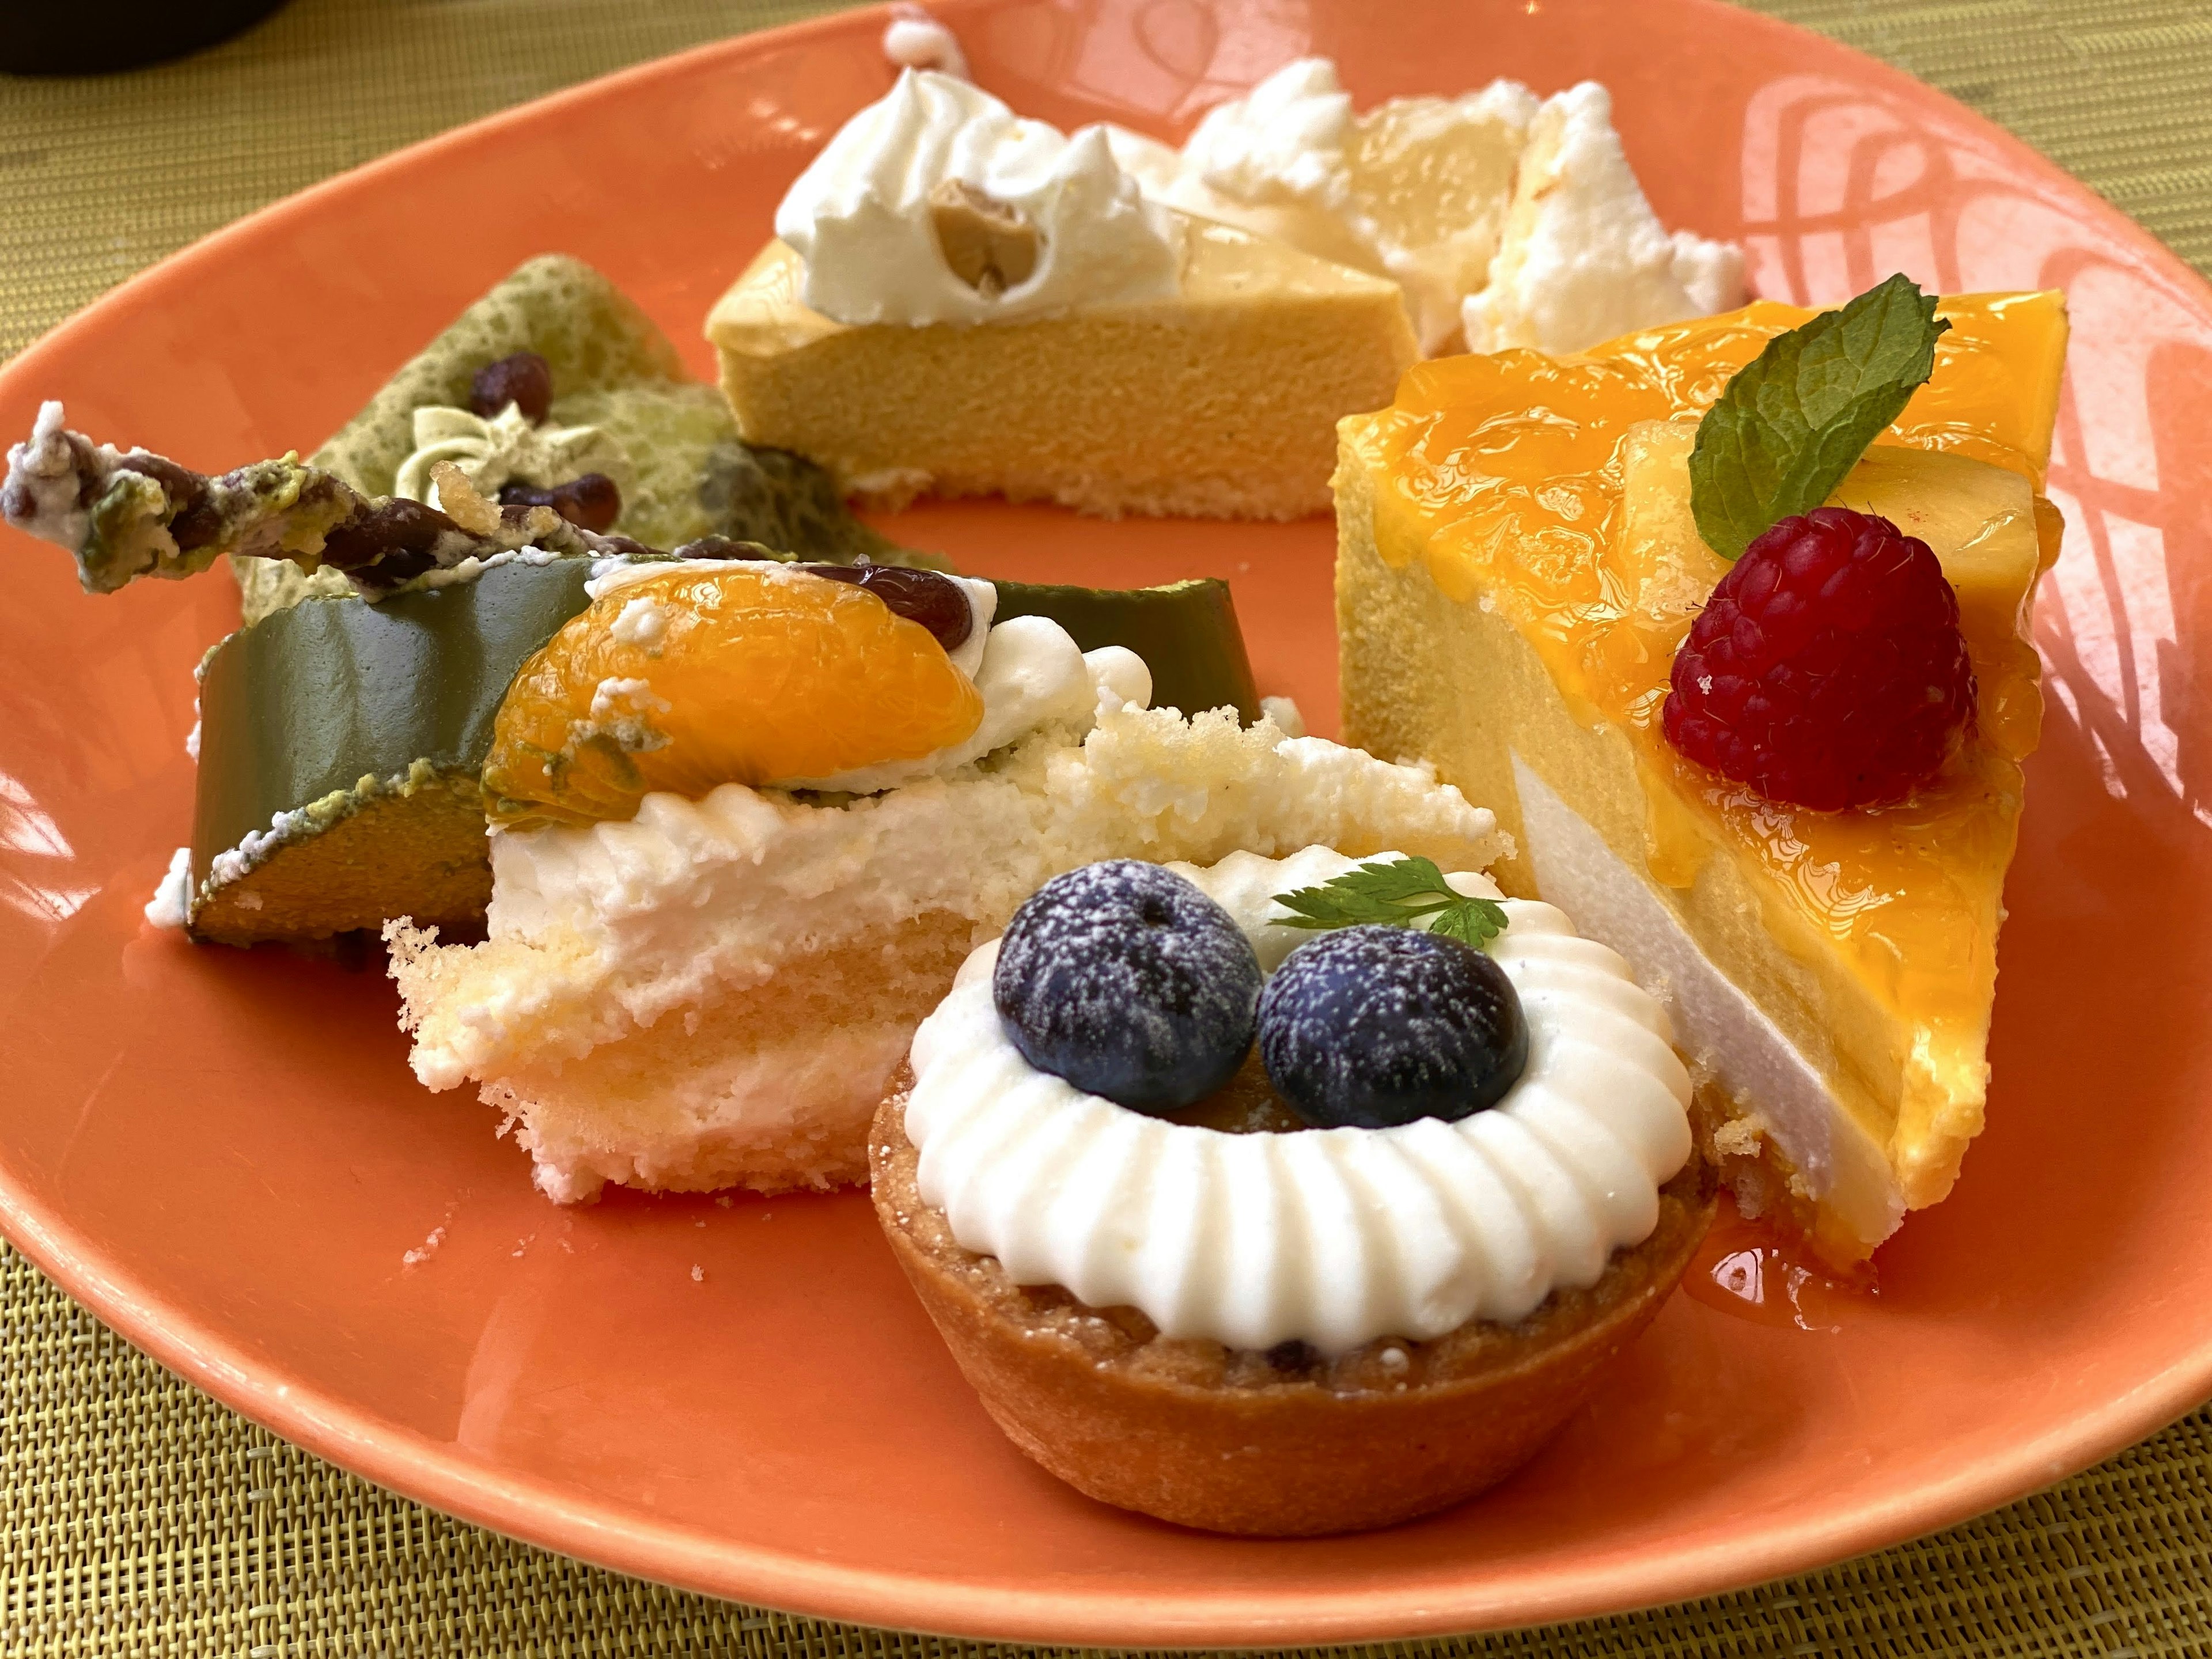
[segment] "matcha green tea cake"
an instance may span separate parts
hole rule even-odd
[[[290,454],[209,477],[139,448],[123,453],[66,428],[59,404],[46,404],[29,441],[13,447],[0,507],[9,524],[70,550],[88,592],[108,592],[141,577],[183,578],[227,558],[240,581],[246,622],[201,663],[198,788],[181,908],[192,937],[229,944],[325,942],[406,916],[463,937],[481,926],[491,883],[479,781],[498,708],[517,672],[588,599],[585,584],[602,562],[676,557],[941,565],[896,546],[850,516],[825,473],[802,458],[739,442],[718,392],[685,379],[673,348],[629,299],[580,261],[552,255],[528,263],[463,314],[307,462]],[[1196,581],[1130,592],[1000,583],[999,614],[1050,616],[1085,647],[1128,645],[1152,665],[1158,701],[1193,710],[1224,706],[1256,719],[1257,700],[1225,584]]]

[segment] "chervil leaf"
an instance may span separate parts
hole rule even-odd
[[[1847,303],[1770,341],[1759,357],[1735,374],[1701,422],[1689,465],[1692,514],[1705,543],[1725,559],[1735,560],[1758,535],[1780,520],[1819,507],[1933,371],[1935,342],[1950,325],[1934,316],[1936,301],[1900,273]]]
[[[1426,857],[1370,861],[1322,884],[1276,896],[1276,902],[1294,913],[1276,925],[1318,930],[1369,923],[1402,926],[1421,926],[1480,947],[1507,927],[1507,918],[1501,907],[1489,899],[1464,896],[1450,888],[1438,866]]]

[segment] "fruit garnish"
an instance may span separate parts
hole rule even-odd
[[[1666,737],[1680,753],[1777,801],[1829,811],[1893,802],[1935,775],[1958,744],[1975,714],[1976,689],[1955,595],[1932,550],[1886,520],[1844,508],[1825,507],[1780,522],[1756,538],[1717,586],[1675,657],[1662,719]]]
[[[753,786],[834,776],[859,768],[920,758],[971,736],[981,720],[983,699],[925,626],[899,615],[868,588],[760,562],[671,571],[613,590],[569,621],[523,666],[500,707],[483,783],[492,821],[513,827],[629,818],[646,793],[663,790],[697,799],[726,782]]]
[[[602,533],[611,529],[621,514],[622,498],[619,485],[605,474],[592,471],[544,489],[516,479],[501,484],[496,495],[500,506],[550,507],[568,521],[586,530]]]
[[[1933,314],[1938,301],[1900,273],[1848,302],[1771,340],[1758,357],[1736,374],[1701,421],[1690,465],[1692,514],[1706,544],[1724,558],[1735,559],[1768,527],[1820,506],[1933,372],[1935,343],[1950,325]]]
[[[1900,275],[1777,337],[1731,380],[1701,422],[1688,464],[1692,512],[1703,540],[1734,566],[1715,586],[1674,658],[1661,725],[1676,751],[1781,804],[1835,811],[1896,802],[1936,775],[1973,720],[1976,690],[1955,594],[1929,546],[1879,516],[1822,505],[1932,374],[1936,343],[1949,325],[1933,315],[1937,301]]]
[[[1369,861],[1322,884],[1276,896],[1275,902],[1295,914],[1275,921],[1274,925],[1308,929],[1334,929],[1366,923],[1410,927],[1425,923],[1427,930],[1480,947],[1506,927],[1509,921],[1502,907],[1489,899],[1458,894],[1433,860],[1419,856],[1397,860]]]
[[[964,591],[954,581],[935,572],[903,567],[873,564],[864,558],[853,564],[807,564],[798,568],[826,579],[858,584],[880,599],[895,612],[927,628],[948,652],[957,650],[973,635],[974,611]]]
[[[523,349],[497,360],[476,371],[471,380],[469,407],[473,413],[487,420],[498,416],[510,404],[518,407],[526,420],[534,425],[548,419],[554,393],[550,368],[545,358],[537,353]]]
[[[1139,1112],[1163,1113],[1189,1106],[1221,1089],[1237,1072],[1252,1042],[1263,976],[1251,944],[1225,910],[1194,884],[1157,865],[1121,859],[1093,864],[1049,880],[1018,908],[1000,941],[992,982],[995,1005],[1006,1035],[1031,1066]]]
[[[1364,924],[1326,934],[1296,948],[1268,981],[1259,1003],[1259,1046],[1269,1080],[1300,1117],[1317,1127],[1390,1127],[1428,1116],[1453,1121],[1498,1103],[1521,1076],[1528,1060],[1528,1027],[1517,991],[1492,957],[1456,938],[1389,924]]]

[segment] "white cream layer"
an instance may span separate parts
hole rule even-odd
[[[1759,1125],[1796,1170],[1812,1199],[1838,1216],[1870,1247],[1896,1230],[1905,1210],[1887,1158],[1833,1093],[1825,1079],[1767,1014],[1715,964],[1647,882],[1612,851],[1600,833],[1515,754],[1511,762],[1523,825],[1523,849],[1539,890],[1627,960],[1641,983],[1668,1004],[1685,1052],[1735,1098],[1758,1103]]]
[[[1218,860],[1239,847],[1284,852],[1323,840],[1368,848],[1414,844],[1443,860],[1486,863],[1510,850],[1492,817],[1422,767],[1391,764],[1320,738],[1285,737],[1268,721],[1244,729],[1227,710],[1194,717],[1126,706],[1105,709],[1085,737],[1049,726],[982,765],[835,806],[727,784],[697,802],[665,793],[647,795],[631,821],[495,834],[486,945],[438,947],[416,939],[397,953],[419,1079],[434,1090],[495,1077],[512,1066],[581,1056],[637,1029],[773,976],[782,961],[936,913],[988,920],[994,930],[1044,879],[1078,865],[1115,856]]]
[[[1138,1306],[1170,1337],[1209,1338],[1243,1350],[1300,1339],[1332,1355],[1386,1335],[1431,1340],[1474,1318],[1513,1322],[1559,1288],[1594,1285],[1616,1250],[1648,1238],[1658,1218],[1658,1189],[1690,1156],[1690,1079],[1670,1045],[1667,1015],[1610,949],[1575,935],[1559,910],[1542,902],[1504,901],[1510,924],[1489,949],[1520,993],[1531,1036],[1527,1070],[1500,1105],[1451,1124],[1431,1118],[1395,1128],[1239,1134],[1170,1123],[1128,1110],[1030,1066],[1004,1033],[991,995],[995,942],[971,955],[946,1000],[916,1033],[906,1131],[920,1151],[920,1194],[945,1212],[962,1246],[997,1258],[1018,1284],[1059,1284],[1093,1307]],[[1310,934],[1274,925],[1274,894],[1332,878],[1355,861],[1316,846],[1281,861],[1240,852],[1209,869],[1173,865],[1231,910],[1270,969]],[[1454,874],[1458,890],[1496,896],[1486,877]]]
[[[1089,127],[1067,137],[1045,123],[1016,118],[1005,104],[966,81],[935,71],[905,70],[890,94],[849,120],[796,180],[776,211],[776,233],[805,263],[801,299],[811,309],[848,324],[984,323],[1063,312],[1076,307],[1168,298],[1180,289],[1182,251],[1178,222],[1146,198],[1116,162],[1103,128]],[[952,180],[979,191],[1024,219],[1038,237],[1037,263],[1025,280],[1000,294],[968,284],[949,266],[937,237],[932,191]]]

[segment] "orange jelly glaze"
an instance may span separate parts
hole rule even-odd
[[[1563,360],[1526,350],[1429,361],[1408,371],[1394,408],[1376,417],[1373,441],[1395,490],[1378,503],[1378,535],[1388,557],[1422,546],[1439,589],[1458,603],[1481,592],[1530,641],[1585,723],[1615,722],[1629,732],[1649,781],[1672,781],[1648,797],[1687,801],[1693,822],[1674,823],[1657,812],[1650,830],[1654,878],[1685,886],[1714,839],[1752,852],[1802,915],[1832,936],[1886,1000],[1939,1026],[1952,1013],[1977,1024],[1994,964],[1994,888],[2011,851],[2020,799],[2020,761],[2037,743],[2040,713],[2036,655],[2018,627],[1967,626],[1980,705],[1976,732],[1932,785],[1901,805],[1831,814],[1779,805],[1681,759],[1662,738],[1656,719],[1687,615],[1662,624],[1637,614],[1610,559],[1622,507],[1622,447],[1629,427],[1644,421],[1694,418],[1771,338],[1815,313],[1763,301],[1738,312],[1638,333]],[[1955,453],[2021,473],[2040,490],[2067,338],[2063,297],[2047,293],[1949,297],[1932,377],[1878,441]],[[2037,495],[2043,565],[2057,556],[2058,518]]]

